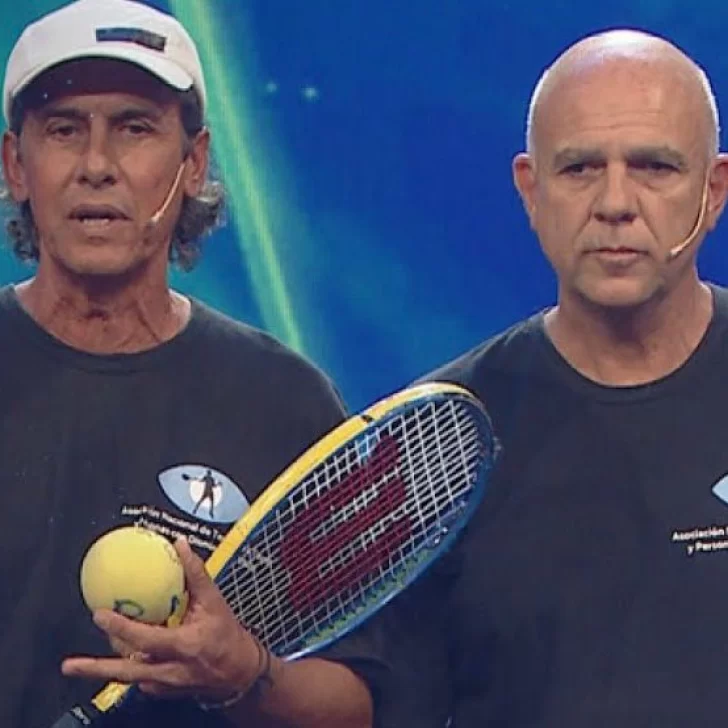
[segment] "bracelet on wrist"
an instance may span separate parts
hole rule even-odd
[[[219,711],[223,711],[233,707],[247,697],[254,693],[259,693],[263,688],[272,684],[271,669],[272,657],[270,651],[254,635],[250,635],[258,651],[258,664],[256,669],[255,676],[247,688],[236,692],[224,699],[217,701],[208,701],[198,698],[197,703],[201,709],[207,712]]]

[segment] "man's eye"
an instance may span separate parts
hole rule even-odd
[[[636,169],[656,174],[667,174],[676,171],[676,168],[671,164],[657,160],[644,160],[646,161],[637,162],[634,166]]]
[[[134,136],[143,135],[150,132],[150,128],[148,125],[138,122],[128,122],[122,127],[126,132]]]
[[[49,134],[54,137],[64,139],[72,137],[77,131],[77,126],[66,122],[65,124],[57,124],[49,126]]]
[[[561,170],[561,174],[568,176],[579,177],[596,170],[597,169],[597,165],[585,162],[576,162],[568,165]]]

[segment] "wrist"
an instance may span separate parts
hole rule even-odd
[[[258,656],[257,666],[252,679],[244,689],[238,690],[223,698],[216,700],[197,699],[197,703],[201,709],[208,712],[229,710],[245,699],[250,698],[258,699],[273,683],[272,668],[274,658],[265,645],[253,635],[249,633],[252,640],[257,648]]]

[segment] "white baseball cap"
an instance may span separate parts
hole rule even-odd
[[[174,17],[135,0],[76,0],[28,25],[13,48],[7,63],[3,93],[3,110],[6,122],[9,123],[12,103],[16,96],[42,73],[61,63],[83,58],[111,58],[129,62],[143,68],[174,89],[184,91],[195,88],[204,112],[206,104],[206,91],[204,77],[198,53],[193,40],[185,29]]]

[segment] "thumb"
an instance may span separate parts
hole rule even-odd
[[[190,598],[203,603],[209,600],[213,595],[217,595],[217,588],[206,571],[204,563],[193,551],[186,538],[180,537],[175,540],[174,545],[183,568],[185,576],[186,585]]]

